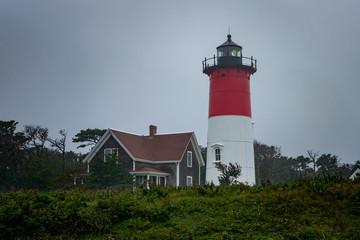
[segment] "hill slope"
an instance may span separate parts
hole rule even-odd
[[[227,239],[360,239],[360,184],[352,182],[313,180],[276,185],[256,186],[252,187],[241,184],[227,187],[200,186],[184,189],[152,187],[150,190],[142,189],[132,192],[81,190],[46,192],[26,191],[0,193],[0,239],[27,239],[31,238],[42,239]]]

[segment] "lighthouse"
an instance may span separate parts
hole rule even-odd
[[[255,173],[253,137],[250,91],[250,76],[257,71],[257,62],[253,57],[249,58],[242,55],[242,47],[234,42],[233,42],[229,33],[226,42],[217,47],[217,54],[210,58],[206,58],[203,62],[203,72],[209,76],[210,85],[209,90],[209,104],[208,125],[207,148],[206,182],[212,182],[217,185],[219,184],[218,177],[220,173],[215,166],[216,161],[229,165],[229,163],[237,163],[242,167],[241,176],[236,180],[244,183],[255,184]]]

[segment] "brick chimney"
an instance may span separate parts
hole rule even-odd
[[[149,137],[154,137],[155,134],[157,134],[157,126],[153,125],[150,125],[149,128]]]

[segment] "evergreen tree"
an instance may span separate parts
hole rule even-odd
[[[82,130],[74,136],[76,137],[72,139],[74,143],[84,143],[80,145],[76,148],[84,148],[88,146],[92,146],[96,144],[104,134],[107,131],[104,129],[100,129],[94,128],[96,129],[90,129]]]
[[[339,161],[337,156],[329,154],[323,154],[317,159],[316,164],[318,167],[317,175],[323,177],[334,176],[338,175],[338,163]]]
[[[114,186],[121,184],[126,184],[131,182],[131,179],[127,178],[124,170],[119,163],[120,159],[115,151],[112,155],[106,156],[106,160],[98,155],[93,158],[90,165],[90,174],[88,177],[88,181],[89,185],[93,187],[100,188]]]
[[[23,160],[25,155],[24,148],[28,140],[21,131],[15,133],[17,122],[13,120],[9,121],[0,121],[0,190],[6,190],[12,187],[17,187],[20,181],[19,176],[19,169]]]

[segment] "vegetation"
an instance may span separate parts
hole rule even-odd
[[[310,177],[315,178],[323,178],[336,176],[339,177],[347,178],[355,165],[349,164],[340,164],[337,156],[330,154],[324,154],[320,155],[319,153],[312,150],[307,150],[307,156],[287,157],[282,155],[281,152],[280,147],[274,146],[269,146],[258,141],[254,141],[254,145],[256,178],[256,183],[260,184],[268,182],[277,183],[299,179],[305,179]]]
[[[108,163],[100,163],[94,164],[94,168],[100,171],[87,179],[85,176],[87,165],[82,162],[84,155],[66,150],[67,142],[67,133],[64,129],[59,131],[60,138],[50,138],[48,128],[32,125],[25,125],[23,131],[16,132],[17,122],[13,120],[11,121],[0,121],[0,191],[4,191],[26,189],[37,189],[43,191],[54,190],[60,188],[66,188],[74,184],[74,179],[80,179],[79,183],[87,183],[91,187],[107,187],[113,184],[126,183],[129,181],[123,177],[123,173],[117,163],[120,159],[114,159],[110,157]],[[72,141],[82,144],[78,147],[92,146],[98,141],[105,130],[93,129],[86,129],[79,132]],[[102,174],[101,178],[98,174]]]
[[[94,158],[92,169],[98,169],[87,176],[86,173],[87,165],[82,162],[85,155],[67,150],[67,134],[65,130],[59,130],[59,138],[50,138],[48,129],[40,126],[32,125],[26,125],[22,131],[16,131],[17,121],[0,121],[0,191],[4,191],[24,189],[37,189],[43,191],[54,190],[60,188],[66,188],[76,183],[84,184],[92,188],[102,188],[120,184],[126,184],[130,181],[124,177],[125,175],[118,164],[110,166],[114,161],[107,163],[100,162]],[[339,164],[339,157],[329,154],[320,154],[312,150],[307,150],[307,156],[287,157],[281,154],[280,147],[267,145],[255,140],[254,144],[256,177],[257,185],[268,182],[277,183],[299,179],[335,176],[347,177],[355,165],[351,164]],[[92,146],[97,143],[106,129],[92,129],[80,130],[72,140],[81,148]],[[206,166],[201,168],[201,183],[205,185]],[[206,160],[206,147],[200,147],[202,155]],[[116,163],[122,160],[116,159]]]
[[[32,190],[11,191],[7,193],[0,193],[0,239],[240,239],[360,239],[360,182],[348,182],[337,178],[289,182],[275,185],[250,186],[242,184],[219,187],[212,185],[196,186],[184,189],[153,186],[149,189],[140,189],[136,191],[88,190],[77,189],[66,191],[41,192]]]
[[[107,131],[104,129],[100,129],[96,128],[94,129],[90,129],[82,130],[74,136],[76,137],[74,139],[73,137],[73,142],[78,143],[84,143],[80,145],[79,144],[78,148],[84,148],[88,146],[94,146],[100,139],[105,133]]]
[[[241,167],[238,163],[232,164],[234,163],[229,163],[229,165],[219,162],[217,162],[216,161],[215,166],[220,172],[221,173],[219,177],[218,175],[219,184],[227,186],[230,185],[236,182],[236,179],[241,176]]]
[[[64,187],[73,184],[73,174],[81,171],[85,171],[86,167],[81,161],[82,156],[71,151],[66,151],[66,130],[59,131],[61,137],[58,139],[51,139],[48,135],[48,129],[32,125],[26,125],[23,131],[16,132],[16,127],[18,123],[14,121],[0,121],[0,191],[8,191],[11,189],[29,189],[50,190]]]
[[[59,131],[60,137],[55,139],[49,137],[48,129],[40,126],[26,125],[23,131],[16,131],[17,121],[0,121],[0,239],[239,239],[360,239],[360,182],[358,178],[351,182],[341,178],[348,175],[353,165],[345,164],[339,165],[339,157],[329,154],[321,154],[311,150],[307,152],[308,156],[300,156],[293,158],[282,156],[279,147],[255,142],[255,164],[258,185],[253,187],[242,184],[232,184],[233,177],[241,173],[241,166],[223,166],[224,186],[204,185],[184,189],[176,188],[152,186],[148,189],[140,189],[136,191],[121,191],[109,190],[112,186],[129,182],[119,164],[120,160],[115,153],[105,159],[98,157],[94,158],[91,167],[94,171],[86,178],[81,188],[74,187],[74,179],[83,177],[87,167],[82,161],[83,155],[66,150],[67,133],[64,129]],[[94,129],[86,129],[77,134],[72,141],[88,146],[96,143],[104,130]],[[202,155],[206,158],[206,148],[201,148]],[[205,167],[200,171],[205,174]],[[202,174],[202,181],[206,180]]]
[[[118,156],[116,152],[111,155],[106,156],[106,161],[99,156],[95,156],[93,160],[92,159],[91,170],[92,174],[87,177],[87,184],[93,188],[103,188],[120,185],[121,184],[128,184],[132,183],[132,178],[128,179],[126,174],[123,168],[117,163],[122,160]]]

